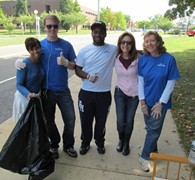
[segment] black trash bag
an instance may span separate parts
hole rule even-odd
[[[16,173],[23,174],[30,174],[34,179],[32,180],[38,179],[42,179],[50,174],[54,171],[55,161],[50,151],[50,146],[44,119],[44,115],[42,109],[40,98],[34,97],[36,98],[31,98],[25,111],[19,120],[9,136],[0,153],[0,167],[11,171]]]

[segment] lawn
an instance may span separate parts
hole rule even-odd
[[[175,56],[177,63],[181,76],[181,78],[177,81],[175,89],[173,95],[173,105],[172,110],[173,118],[177,126],[178,131],[181,139],[181,144],[183,144],[186,154],[188,155],[190,147],[192,141],[195,140],[195,37],[179,36],[174,36],[176,37],[172,37],[164,38],[165,44],[167,51],[171,53]]]

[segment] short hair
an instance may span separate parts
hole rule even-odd
[[[117,56],[122,53],[121,47],[120,47],[122,39],[126,36],[129,36],[131,39],[132,43],[131,50],[129,52],[130,56],[130,60],[135,60],[138,54],[136,47],[136,44],[134,36],[130,33],[129,32],[125,32],[119,36],[117,44],[117,48],[118,48],[117,52]]]
[[[26,38],[25,42],[25,46],[27,50],[27,51],[31,50],[38,45],[41,49],[41,45],[40,42],[37,38],[31,37],[27,38]]]
[[[159,34],[158,32],[154,31],[148,31],[144,36],[143,40],[144,39],[145,42],[145,38],[151,35],[154,35],[157,41],[158,42],[159,42],[158,52],[161,54],[162,53],[166,52],[166,48],[165,48],[163,39],[162,38]],[[143,44],[143,48],[144,54],[150,54],[146,49],[144,46],[144,41]]]
[[[49,15],[45,16],[44,21],[44,26],[46,24],[46,20],[49,19],[53,19],[58,22],[58,25],[60,23],[60,19],[58,18],[59,17],[53,14],[47,14]]]

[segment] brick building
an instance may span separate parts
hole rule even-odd
[[[28,8],[30,13],[33,13],[35,9],[36,10],[38,11],[38,15],[42,13],[44,11],[48,12],[52,10],[59,10],[59,4],[60,0],[28,0]],[[87,23],[83,26],[88,26],[92,24],[97,18],[97,11],[92,10],[86,7],[80,6],[81,10],[81,11],[87,18]],[[15,12],[15,5],[17,0],[12,0],[8,1],[0,1],[0,6],[1,6],[4,13],[9,15],[13,15]]]

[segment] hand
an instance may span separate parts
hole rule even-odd
[[[19,70],[24,69],[26,67],[26,63],[23,62],[23,59],[17,59],[15,62],[15,67]]]
[[[141,105],[141,109],[142,113],[148,116],[149,115],[148,111],[148,107],[145,103],[144,105]]]
[[[28,97],[28,101],[29,100],[34,97],[39,97],[40,95],[40,93],[35,94],[37,93],[29,93],[27,99]]]
[[[69,63],[69,61],[64,57],[62,52],[61,52],[59,57],[57,57],[57,64],[59,65],[63,65],[67,67]]]
[[[88,73],[87,78],[90,82],[95,83],[96,82],[98,78],[97,73],[91,75],[89,74]]]
[[[151,116],[152,115],[154,118],[159,119],[157,118],[161,117],[162,107],[161,103],[157,103],[152,107],[151,111],[152,110]]]

